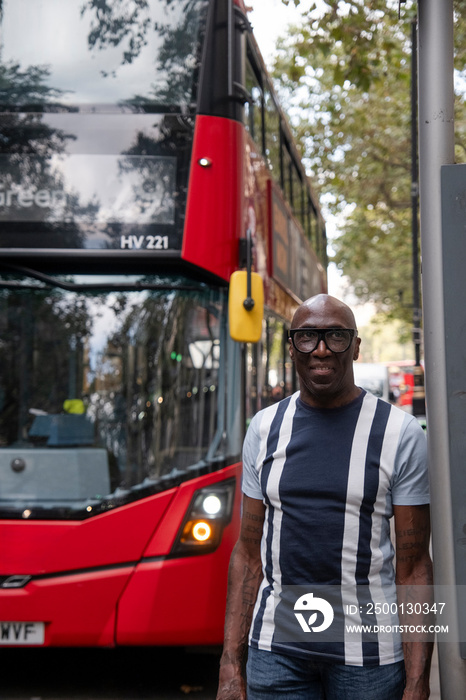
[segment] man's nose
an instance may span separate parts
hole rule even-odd
[[[313,354],[315,354],[319,356],[325,356],[331,353],[324,341],[323,338],[321,338],[316,348],[314,349]]]

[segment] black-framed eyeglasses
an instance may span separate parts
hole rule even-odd
[[[356,329],[334,328],[326,328],[324,329],[312,328],[289,329],[289,336],[295,349],[300,352],[309,354],[317,348],[321,340],[323,340],[327,348],[334,353],[341,353],[347,351],[351,344],[353,338],[357,336],[358,331]]]

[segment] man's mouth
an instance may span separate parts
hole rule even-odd
[[[333,367],[326,365],[320,365],[316,366],[311,366],[310,370],[314,373],[319,375],[324,376],[333,372],[334,371]]]

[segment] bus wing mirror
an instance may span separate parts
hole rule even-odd
[[[258,273],[250,272],[250,291],[248,287],[248,271],[237,271],[231,274],[229,292],[229,319],[230,335],[234,341],[255,343],[260,340],[262,333],[262,326],[264,302],[263,280]]]

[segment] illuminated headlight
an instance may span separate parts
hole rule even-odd
[[[199,542],[204,542],[208,540],[212,535],[212,527],[208,524],[210,523],[201,521],[196,523],[195,523],[192,529],[193,538]]]
[[[216,494],[212,494],[205,497],[202,503],[202,507],[207,515],[215,515],[219,514],[222,509],[222,501]]]
[[[206,553],[217,548],[220,543],[224,527],[231,519],[236,483],[234,478],[196,491],[189,507],[172,551],[175,554],[181,554]]]

